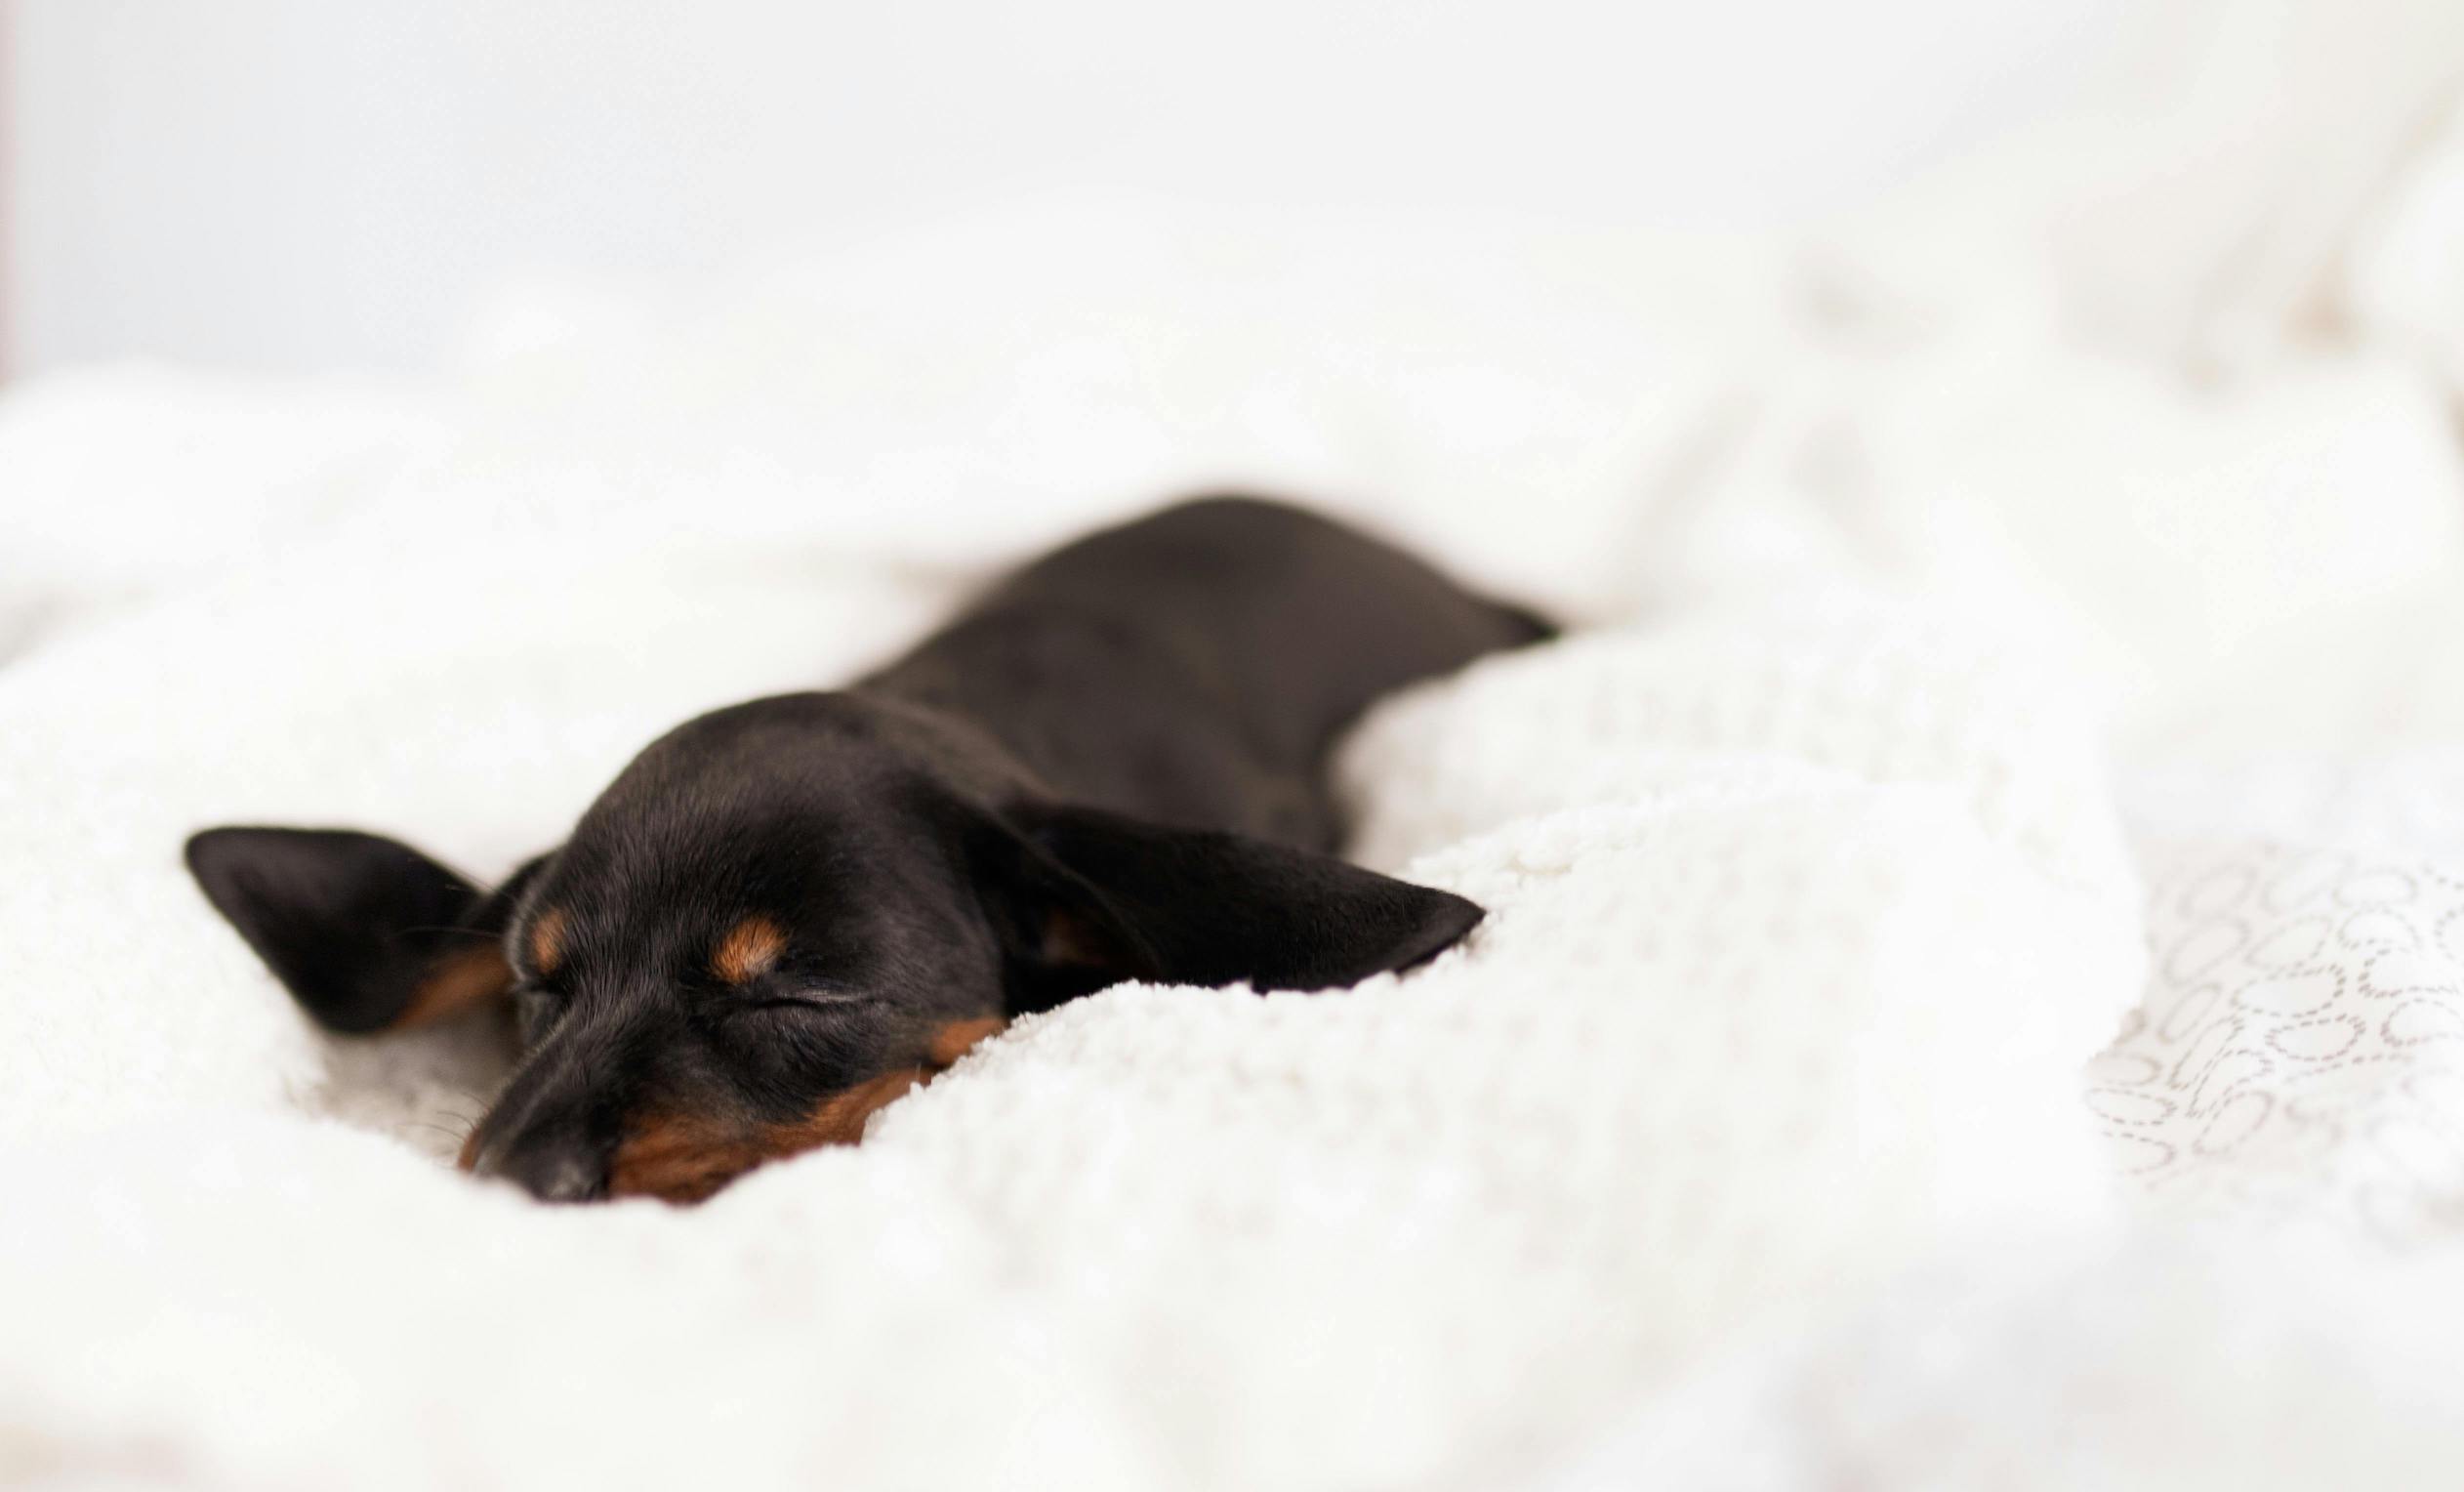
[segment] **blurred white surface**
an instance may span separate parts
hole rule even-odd
[[[20,373],[133,353],[265,369],[430,366],[451,353],[471,308],[512,286],[706,275],[796,246],[842,246],[954,208],[1060,192],[1262,206],[1472,206],[1608,225],[1772,224],[1844,208],[1987,132],[2035,118],[2111,62],[2124,0],[1750,0],[1725,5],[1280,0],[1210,8],[1086,0],[1017,7],[952,0],[887,6],[785,4],[775,0],[454,0],[407,7],[379,0],[13,0],[8,86],[11,368]]]

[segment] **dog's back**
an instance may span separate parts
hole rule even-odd
[[[1421,561],[1363,534],[1298,509],[1248,497],[1195,500],[1077,541],[1015,573],[906,656],[858,687],[960,712],[984,726],[1058,791],[1114,808],[1188,825],[1235,829],[1312,848],[1332,848],[1339,830],[1320,770],[1331,741],[1376,698],[1489,652],[1544,639],[1551,629],[1530,612],[1472,595]]]

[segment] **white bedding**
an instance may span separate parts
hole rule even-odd
[[[2433,132],[2383,163],[2376,194],[2327,225],[2288,219],[2257,169],[2132,285],[2097,256],[1989,251],[1926,213],[1804,247],[1452,224],[1305,224],[1057,211],[961,225],[683,306],[504,332],[465,377],[412,389],[251,383],[159,369],[95,370],[0,396],[0,1480],[56,1486],[2452,1486],[2464,1463],[2464,459],[2459,459],[2453,208],[2464,161]],[[1481,899],[1492,920],[1429,969],[1319,997],[1121,987],[1022,1024],[875,1122],[864,1145],[765,1169],[702,1208],[539,1209],[443,1165],[499,1069],[481,1029],[357,1044],[315,1036],[178,869],[180,838],[212,821],[339,822],[395,833],[485,876],[547,845],[635,748],[699,707],[841,679],[920,632],[987,566],[1103,517],[1220,480],[1306,493],[1579,622],[1573,635],[1382,705],[1340,755],[1362,859]],[[2132,340],[2082,337],[2081,303],[2155,306]],[[2175,284],[2203,242],[2231,291]],[[2304,340],[2322,297],[2344,334]]]

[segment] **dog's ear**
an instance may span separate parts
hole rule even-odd
[[[363,1033],[428,1023],[507,993],[514,980],[502,943],[520,892],[547,857],[529,862],[491,894],[419,851],[395,841],[353,831],[229,827],[199,832],[185,845],[185,862],[206,894],[317,1022],[334,1031]]]
[[[1486,914],[1468,899],[1379,875],[1329,856],[1230,833],[1170,828],[1108,812],[1068,807],[1025,806],[1002,814],[1001,846],[985,868],[992,906],[1010,957],[1013,1012],[1038,1009],[1126,979],[1208,985],[1245,982],[1259,990],[1330,988],[1423,962],[1464,937]]]

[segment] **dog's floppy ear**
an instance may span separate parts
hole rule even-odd
[[[987,868],[991,896],[1010,958],[1013,1010],[1041,1009],[1104,985],[1129,979],[1211,985],[1246,982],[1260,990],[1330,988],[1422,962],[1458,942],[1483,919],[1483,909],[1459,896],[1384,877],[1335,858],[1231,833],[1171,828],[1095,809],[1039,805],[1014,808],[1003,814],[1003,845]]]
[[[520,891],[547,858],[531,860],[492,895],[407,845],[356,831],[226,826],[196,834],[185,845],[185,861],[207,896],[319,1024],[340,1032],[362,1033],[427,1023],[508,992],[514,980],[502,942]]]

